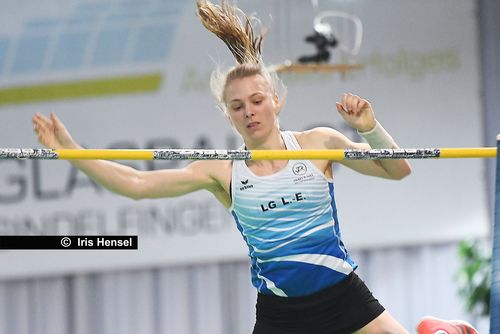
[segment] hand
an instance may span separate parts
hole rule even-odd
[[[343,94],[341,101],[336,103],[337,110],[346,122],[352,127],[356,129],[361,132],[369,131],[375,127],[376,123],[375,116],[370,103],[366,100],[356,95],[350,93],[346,94]]]
[[[34,126],[34,131],[37,135],[38,141],[46,147],[54,149],[73,149],[78,147],[67,130],[64,125],[54,113],[50,113],[50,119],[41,114],[37,113],[32,119]]]

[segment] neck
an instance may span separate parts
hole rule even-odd
[[[252,141],[254,142],[245,141],[245,145],[247,150],[282,150],[287,149],[282,138],[279,129],[277,129],[272,132],[272,134],[261,141]]]

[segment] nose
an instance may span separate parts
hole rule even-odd
[[[251,106],[247,106],[245,109],[245,117],[248,118],[249,118],[255,115],[255,112],[254,112],[252,107]]]

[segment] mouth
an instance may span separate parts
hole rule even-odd
[[[248,126],[245,126],[249,129],[250,129],[254,128],[260,124],[260,122],[252,122],[246,125]]]

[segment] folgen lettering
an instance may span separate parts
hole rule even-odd
[[[303,197],[302,193],[295,193],[293,197],[288,198],[282,197],[279,200],[275,201],[270,201],[266,204],[261,204],[260,207],[263,212],[265,212],[274,209],[278,207],[283,207],[293,203],[305,200],[305,197]]]

